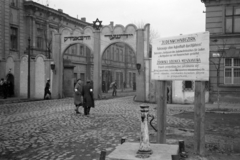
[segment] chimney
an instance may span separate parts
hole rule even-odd
[[[114,22],[112,21],[111,20],[110,24],[113,28],[114,26]]]
[[[59,12],[63,13],[63,10],[62,9],[58,9]]]
[[[86,22],[86,18],[84,17],[82,17],[81,20],[82,21]]]

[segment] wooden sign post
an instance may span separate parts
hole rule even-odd
[[[166,119],[167,109],[167,105],[166,100],[167,102],[166,89],[166,81],[156,81],[157,95],[156,93],[157,109],[157,131],[158,129],[157,136],[157,143],[163,144],[166,143]]]
[[[194,120],[195,124],[194,141],[194,147],[195,153],[199,155],[204,156],[205,150],[205,130],[204,126],[205,120],[205,84],[204,82],[209,80],[209,42],[210,36],[209,32],[201,32],[203,33],[198,33],[158,39],[153,41],[152,50],[152,61],[151,76],[152,80],[156,80],[156,85],[157,119],[157,126],[158,130],[157,137],[157,143],[166,143],[166,116],[167,112],[166,105],[167,98],[166,87],[166,81],[174,81],[178,80],[183,81],[196,81],[195,94],[195,99]],[[183,87],[181,86],[174,86],[177,87]]]
[[[195,84],[195,94],[194,113],[194,150],[196,154],[203,156],[205,155],[205,82],[203,81],[196,81]]]

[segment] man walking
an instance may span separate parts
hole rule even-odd
[[[93,95],[93,90],[92,86],[90,82],[90,80],[88,80],[86,85],[83,86],[83,100],[84,114],[87,116],[89,116],[90,111],[91,107],[95,107]]]
[[[7,98],[7,84],[6,79],[5,81],[2,77],[1,82],[1,87],[4,100],[5,99]]]
[[[112,86],[113,89],[112,96],[116,96],[117,92],[116,88],[117,90],[117,86],[116,81],[115,81]]]
[[[46,95],[47,96],[48,94],[50,99],[51,98],[50,85],[50,79],[47,79],[47,80],[44,91],[44,99],[47,99]]]
[[[4,94],[3,90],[4,80],[5,79],[1,78],[0,83],[0,96],[4,97],[3,96],[3,92]]]
[[[81,79],[78,79],[75,85],[74,90],[74,103],[76,107],[75,109],[76,113],[76,114],[80,114],[79,109],[79,108],[82,104],[82,99],[83,85],[83,81],[82,83]]]

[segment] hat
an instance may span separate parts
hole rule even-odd
[[[85,82],[90,83],[91,81],[89,79]]]

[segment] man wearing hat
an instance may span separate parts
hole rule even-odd
[[[93,90],[90,80],[87,80],[87,85],[86,83],[83,87],[83,100],[84,114],[88,116],[89,116],[90,111],[91,107],[95,107],[93,95]]]
[[[76,113],[77,114],[81,114],[79,111],[79,107],[82,106],[82,97],[83,83],[81,79],[78,79],[74,87],[74,103],[76,107],[75,109]]]
[[[48,94],[50,99],[51,98],[50,85],[50,79],[47,79],[47,80],[44,91],[44,99],[47,99],[46,95],[47,96]]]

